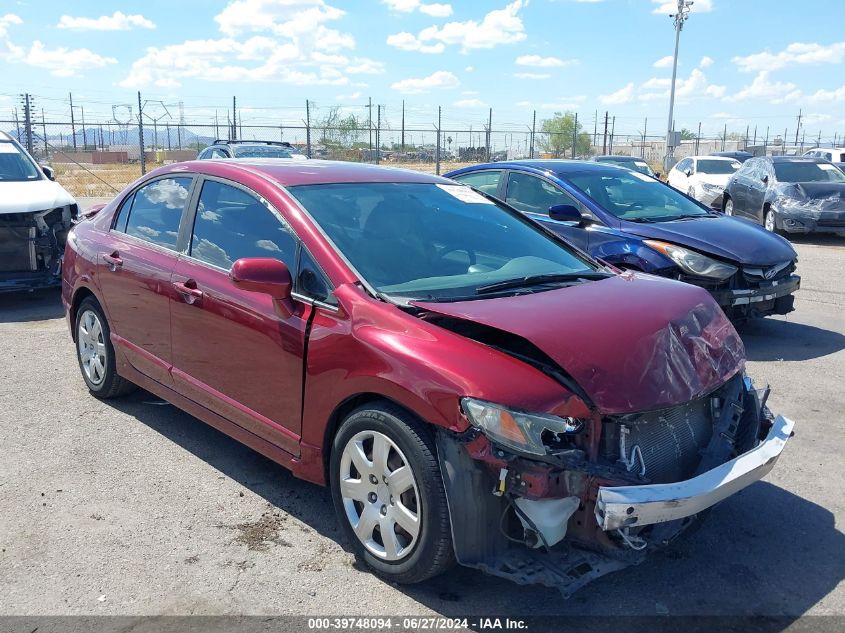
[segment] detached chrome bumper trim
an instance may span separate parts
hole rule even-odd
[[[793,430],[794,421],[779,415],[775,420],[765,440],[755,448],[713,469],[686,481],[676,483],[618,487],[600,487],[598,492],[595,514],[599,526],[604,530],[647,525],[666,522],[691,516],[721,501],[765,476],[774,466]]]

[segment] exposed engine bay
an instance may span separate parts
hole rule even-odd
[[[0,291],[52,286],[60,284],[62,259],[67,236],[73,222],[79,214],[77,204],[68,204],[63,206],[35,212],[9,213],[0,214]]]

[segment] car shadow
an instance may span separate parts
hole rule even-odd
[[[797,244],[802,244],[824,246],[845,246],[845,237],[832,234],[820,233],[810,234],[792,234],[784,236],[791,242]]]
[[[834,515],[826,509],[770,483],[759,482],[722,503],[697,530],[638,566],[602,577],[579,591],[567,601],[556,590],[540,586],[521,586],[459,565],[444,575],[416,585],[404,586],[386,583],[434,611],[447,616],[462,617],[472,614],[511,616],[612,615],[620,616],[701,615],[785,616],[784,627],[836,588],[845,575],[845,536],[836,528]],[[289,471],[173,406],[164,405],[155,397],[141,390],[126,398],[109,401],[111,406],[135,418],[322,535],[349,549],[335,516],[328,490],[295,478]],[[368,570],[359,560],[354,567],[364,573]]]
[[[835,353],[845,348],[845,335],[838,332],[791,321],[772,318],[749,320],[736,326],[746,348],[747,359],[751,361],[803,361],[817,358]]]
[[[64,317],[64,309],[59,288],[48,288],[30,291],[19,291],[0,294],[0,323],[39,321],[60,318]]]

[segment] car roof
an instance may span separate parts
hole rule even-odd
[[[566,159],[523,159],[517,160],[484,163],[465,168],[466,171],[482,168],[488,169],[529,168],[541,171],[559,174],[593,172],[608,174],[609,173],[630,173],[629,169],[607,162],[602,162]]]
[[[232,177],[239,173],[261,175],[283,186],[291,186],[309,184],[350,183],[363,182],[456,184],[454,182],[442,177],[415,171],[362,163],[317,160],[284,162],[272,159],[257,159],[219,160],[197,160],[173,165],[164,172],[192,171]]]
[[[640,157],[629,156],[625,155],[599,155],[601,156],[596,156],[591,160],[617,160],[628,161],[632,162],[637,161],[644,162],[644,159]]]
[[[773,162],[794,162],[817,163],[827,163],[823,159],[815,157],[795,156],[770,156],[765,158],[767,158]]]

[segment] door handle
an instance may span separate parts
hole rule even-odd
[[[196,282],[190,279],[185,282],[172,282],[172,285],[175,289],[184,299],[189,305],[192,305],[203,297],[203,292],[196,287]]]
[[[111,272],[116,272],[119,267],[122,267],[124,261],[120,257],[118,251],[114,251],[110,254],[104,254],[103,259],[109,266]]]

